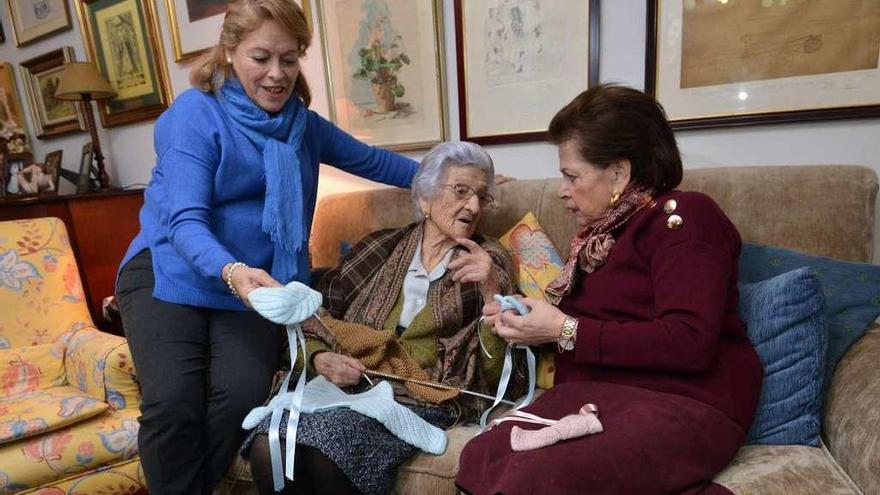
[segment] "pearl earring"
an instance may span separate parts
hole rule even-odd
[[[228,56],[227,55],[226,61],[228,65],[232,65],[232,58]]]

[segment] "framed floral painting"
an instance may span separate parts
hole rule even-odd
[[[461,139],[488,144],[542,140],[546,138],[546,130],[553,115],[576,96],[598,82],[600,0],[454,0],[458,65],[458,89]]]
[[[5,62],[0,62],[0,154],[19,153],[29,151],[30,140],[29,139],[23,111],[19,98],[13,66]]]
[[[66,46],[31,59],[25,61],[21,63],[25,87],[32,117],[38,138],[45,138],[80,131],[86,130],[82,109],[79,102],[58,100],[54,96],[64,64],[75,59],[73,48]]]
[[[11,19],[13,32],[17,46],[26,45],[72,27],[70,13],[66,0],[7,0]]]
[[[364,142],[398,150],[425,148],[447,139],[442,13],[440,0],[318,0],[317,7],[323,42],[331,119],[342,128]]]
[[[106,77],[117,94],[113,99],[98,101],[102,126],[111,127],[155,118],[165,110],[173,98],[162,48],[162,42],[157,21],[154,4],[151,0],[74,0],[89,61],[95,62],[100,72]]]

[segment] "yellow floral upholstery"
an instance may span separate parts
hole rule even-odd
[[[63,385],[65,378],[64,371],[63,356],[59,351],[64,351],[53,344],[43,344],[39,345],[20,347],[12,349],[0,349],[0,399],[3,399],[52,387]]]
[[[137,454],[138,408],[140,397],[130,352],[124,338],[95,330],[86,305],[78,269],[63,222],[55,218],[0,222],[0,440],[5,434],[8,440],[0,445],[0,495],[10,493],[33,493],[43,495],[122,494],[147,493]]]
[[[519,291],[529,297],[544,298],[544,288],[561,275],[564,263],[552,242],[540,225],[534,214],[530,211],[499,239],[500,244],[506,248],[511,254],[517,274],[517,284]],[[537,386],[545,389],[553,386],[555,347],[547,346],[539,352],[537,370]]]

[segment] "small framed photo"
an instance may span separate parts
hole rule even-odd
[[[36,194],[38,191],[36,187],[32,188],[30,179],[33,177],[33,155],[29,152],[22,153],[13,153],[5,155],[3,162],[3,192],[6,197],[17,196],[22,196],[30,194]]]
[[[88,142],[83,146],[82,151],[76,193],[85,193],[91,191],[93,188],[92,171],[93,173],[93,147],[92,142]]]
[[[173,98],[153,0],[74,0],[88,58],[96,64],[100,73],[106,77],[117,94],[114,98],[97,102],[103,127],[112,127],[155,118],[165,110]]]
[[[368,144],[399,150],[427,148],[447,138],[445,87],[445,58],[442,41],[443,31],[441,0],[356,0],[352,1],[318,0],[317,7],[322,36],[331,119],[340,127]]]
[[[56,150],[46,154],[44,161],[45,173],[51,177],[53,185],[50,195],[57,195],[61,173],[62,165],[63,150]]]
[[[7,0],[9,9],[16,46],[22,46],[44,38],[61,31],[72,28],[72,24],[67,0]]]
[[[75,60],[73,48],[69,46],[65,46],[21,63],[25,88],[38,138],[42,139],[68,133],[86,130],[81,103],[56,99],[54,95],[59,83],[64,64]]]

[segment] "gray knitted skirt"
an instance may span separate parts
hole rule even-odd
[[[417,453],[418,449],[395,436],[381,422],[346,408],[340,408],[331,410],[301,415],[297,432],[297,444],[315,448],[333,461],[346,475],[355,487],[367,495],[383,495],[389,493],[394,483],[399,465]],[[416,414],[433,425],[443,429],[448,427],[454,422],[444,410],[434,407],[408,407]],[[241,449],[241,456],[248,460],[256,434],[268,434],[270,417],[267,417],[250,432]],[[286,425],[288,414],[285,410],[281,422],[280,437],[286,440]]]

